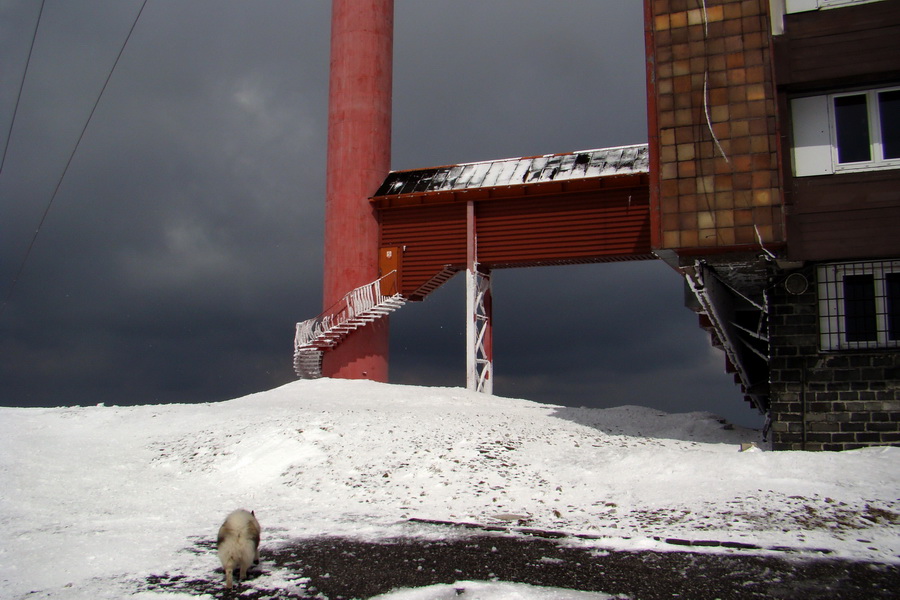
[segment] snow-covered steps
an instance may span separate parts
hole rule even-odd
[[[295,349],[294,358],[294,369],[296,374],[303,379],[313,379],[321,377],[321,366],[323,354],[323,349],[314,348],[303,348]]]
[[[294,366],[296,374],[302,379],[313,379],[321,377],[321,365],[324,352],[335,347],[350,333],[391,313],[404,305],[407,299],[397,293],[392,293],[396,288],[396,270],[373,282],[359,287],[346,294],[341,300],[317,317],[296,324],[294,347]]]

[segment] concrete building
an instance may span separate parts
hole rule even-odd
[[[684,274],[691,291],[689,303],[698,312],[750,402],[769,415],[774,449],[833,450],[900,442],[900,148],[900,3],[891,1],[829,0],[646,0],[651,172],[651,205],[655,220],[654,252]]]

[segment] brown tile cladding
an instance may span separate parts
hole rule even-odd
[[[785,241],[778,164],[774,88],[770,63],[770,39],[766,0],[708,0],[704,4],[686,0],[650,0],[648,22],[652,35],[651,84],[657,129],[656,135],[659,166],[651,183],[658,191],[658,245],[660,249],[713,248],[740,245],[779,244]]]

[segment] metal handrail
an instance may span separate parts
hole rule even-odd
[[[294,344],[295,349],[312,346],[314,341],[322,338],[335,329],[346,324],[389,300],[398,298],[400,294],[385,295],[381,293],[381,285],[384,280],[397,274],[395,269],[371,283],[361,286],[350,291],[340,300],[316,317],[297,323]]]

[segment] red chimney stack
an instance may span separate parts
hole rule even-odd
[[[390,171],[391,145],[393,0],[333,0],[329,101],[324,261],[324,310],[328,308],[353,289],[378,280],[378,222],[369,200]],[[383,318],[349,335],[340,346],[324,355],[322,374],[329,377],[387,381],[389,342],[388,318]]]

